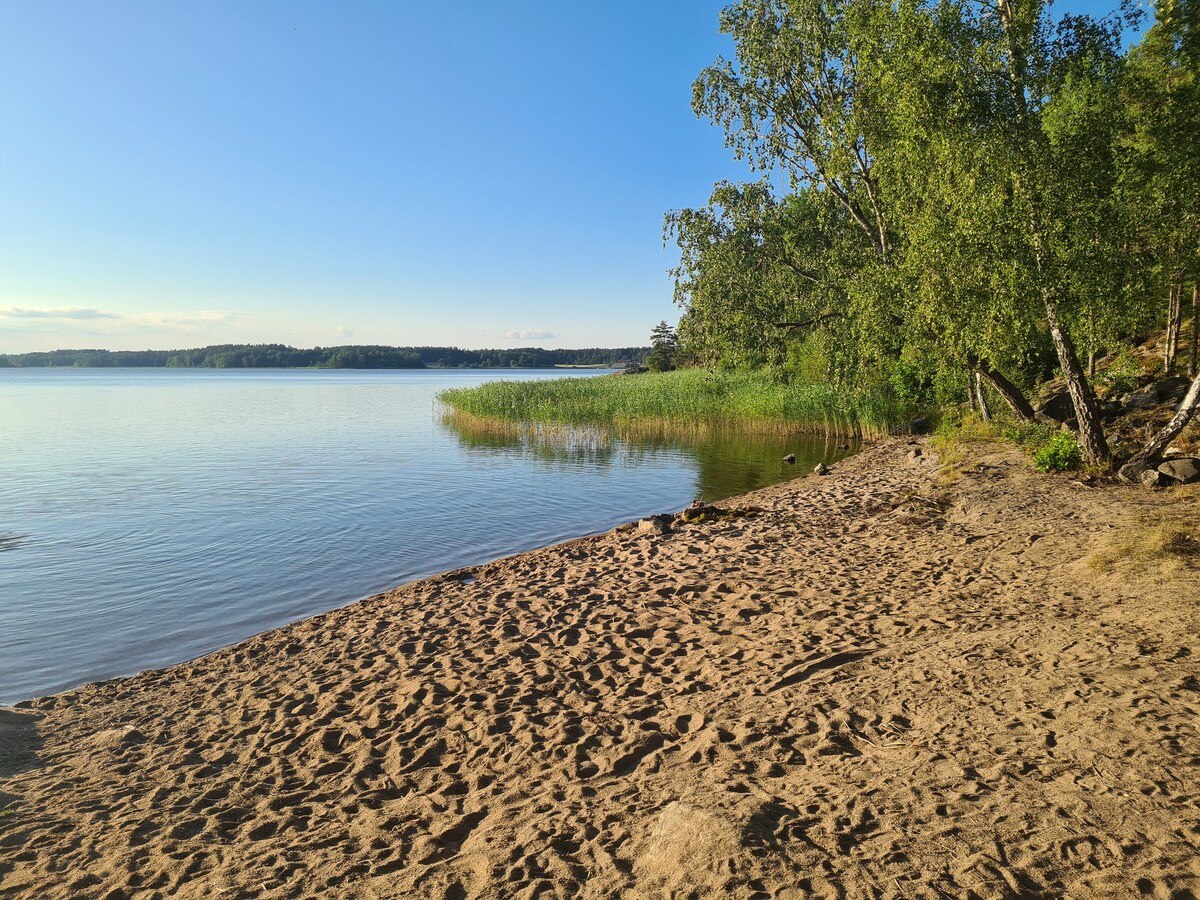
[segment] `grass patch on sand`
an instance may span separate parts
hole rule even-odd
[[[1047,423],[1018,423],[1006,417],[986,422],[976,413],[971,412],[964,415],[944,417],[930,440],[931,448],[938,453],[941,464],[939,479],[945,484],[955,480],[971,457],[973,444],[1004,443],[1014,444],[1027,454],[1035,468],[1043,472],[1063,472],[1085,469],[1080,449],[1074,435]]]
[[[1141,574],[1154,570],[1167,573],[1200,566],[1200,527],[1175,520],[1168,520],[1126,530],[1112,538],[1087,558],[1088,565],[1093,569],[1104,574],[1118,573]]]
[[[671,372],[529,381],[493,381],[471,388],[444,390],[438,398],[453,409],[476,417],[537,423],[653,428],[703,428],[735,426],[742,429],[845,436],[878,437],[886,434],[891,425],[907,420],[907,409],[881,392],[841,393],[825,385],[781,383],[763,374],[692,369]]]

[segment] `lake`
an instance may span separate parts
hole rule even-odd
[[[0,482],[0,705],[93,681],[184,661],[270,628],[327,610],[408,580],[613,527],[653,513],[678,510],[696,499],[716,500],[811,471],[814,463],[846,454],[820,439],[730,434],[622,439],[604,432],[483,426],[448,418],[436,400],[438,391],[498,378],[595,377],[593,370],[404,370],[0,369],[3,478]],[[794,467],[781,461],[789,451],[798,455]]]

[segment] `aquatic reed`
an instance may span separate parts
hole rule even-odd
[[[703,429],[729,427],[754,430],[869,437],[879,436],[905,417],[906,410],[881,392],[839,392],[823,384],[780,383],[763,374],[743,372],[713,372],[691,369],[672,372],[531,381],[491,381],[473,388],[448,389],[438,398],[453,409],[479,417],[514,421],[584,425],[612,425],[622,428],[655,429]]]

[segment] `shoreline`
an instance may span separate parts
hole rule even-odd
[[[296,896],[662,896],[672,891],[715,895],[928,897],[1042,893],[1081,897],[1200,890],[1200,748],[1194,723],[1200,710],[1200,579],[1192,568],[1143,577],[1096,573],[1086,559],[1148,513],[1189,512],[1196,490],[1160,495],[1034,475],[1013,450],[980,447],[968,470],[947,486],[924,443],[893,438],[833,465],[831,475],[801,477],[714,505],[761,508],[757,515],[681,525],[664,535],[628,526],[425,578],[260,635],[183,664],[76,688],[0,712],[0,893],[95,897],[263,893]]]

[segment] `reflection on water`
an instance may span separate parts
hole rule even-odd
[[[634,467],[666,462],[695,470],[696,478],[690,499],[712,502],[810,473],[818,462],[830,463],[857,451],[858,445],[841,438],[826,438],[800,434],[740,432],[732,429],[649,427],[601,427],[520,423],[483,419],[452,411],[443,415],[443,424],[455,435],[463,448],[473,452],[507,455],[528,460],[550,469]],[[795,456],[794,463],[784,462],[786,456]]]

